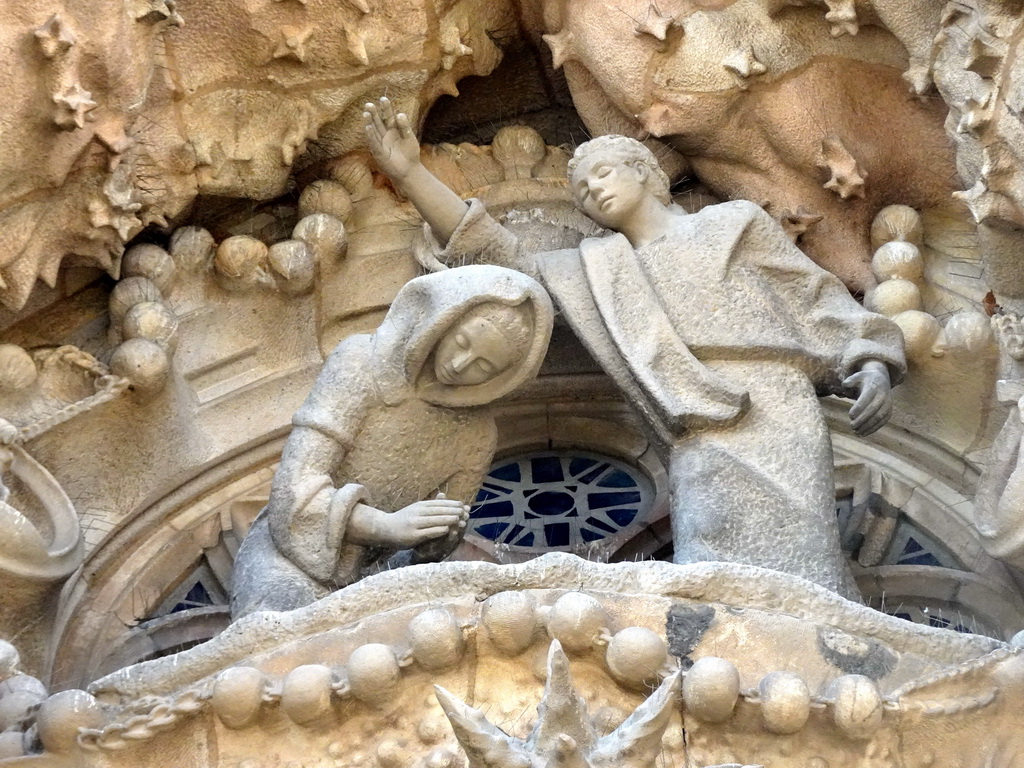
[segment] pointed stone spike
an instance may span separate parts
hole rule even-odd
[[[487,720],[482,712],[466,704],[441,686],[435,685],[435,696],[450,722],[457,739],[468,757],[470,768],[530,768],[531,761],[520,740],[510,736]]]
[[[588,753],[597,739],[588,715],[586,705],[573,686],[569,662],[558,640],[554,640],[549,648],[547,669],[548,673],[543,696],[538,709],[538,722],[528,741],[537,752],[544,754],[554,751],[562,736],[570,736],[581,750]]]
[[[589,761],[594,768],[646,768],[654,764],[662,749],[662,738],[673,713],[678,710],[682,684],[682,672],[678,671],[665,679],[656,691],[642,704],[613,732],[599,739]]]
[[[576,54],[574,46],[575,41],[573,33],[567,30],[562,30],[560,33],[544,35],[542,37],[552,51],[552,64],[555,69],[561,68],[567,60],[576,60]]]

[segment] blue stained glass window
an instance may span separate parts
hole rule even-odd
[[[636,468],[612,458],[591,454],[552,451],[525,455],[497,462],[483,484],[471,512],[470,533],[511,549],[536,551],[553,550],[572,550],[576,547],[592,545],[641,524],[653,501],[653,488],[648,478]]]

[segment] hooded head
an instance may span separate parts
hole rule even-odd
[[[406,393],[411,386],[420,398],[439,405],[462,407],[486,404],[510,392],[536,375],[546,352],[553,321],[553,309],[547,293],[533,278],[506,268],[480,265],[446,270],[413,279],[402,288],[374,336],[374,358],[384,375],[377,377],[389,401],[402,398],[394,384]]]

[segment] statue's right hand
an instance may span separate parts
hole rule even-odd
[[[447,535],[464,521],[468,511],[462,501],[439,498],[414,503],[386,516],[389,520],[390,536],[392,543],[401,547],[412,547],[426,541]]]
[[[401,182],[420,162],[420,146],[407,116],[403,113],[395,113],[391,103],[386,97],[382,97],[377,104],[367,103],[363,114],[366,133],[370,150],[381,169],[392,181]]]

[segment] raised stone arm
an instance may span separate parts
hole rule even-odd
[[[370,150],[381,169],[416,208],[443,245],[447,243],[469,210],[468,204],[423,166],[420,160],[420,147],[406,115],[402,113],[396,114],[389,100],[383,96],[377,105],[370,103],[365,104],[364,121]]]

